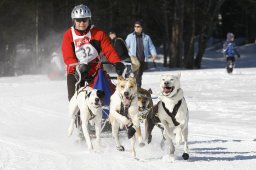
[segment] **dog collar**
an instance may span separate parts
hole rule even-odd
[[[128,118],[129,120],[128,114],[128,110],[131,105],[132,101],[135,97],[136,96],[132,96],[130,97],[130,101],[129,105],[124,105],[122,100],[121,102],[120,111],[120,114]],[[120,96],[122,97],[121,94]]]

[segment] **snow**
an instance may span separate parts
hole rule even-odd
[[[168,159],[168,147],[161,149],[160,142],[162,138],[160,130],[154,127],[152,143],[140,148],[136,143],[137,159],[132,159],[130,151],[130,144],[126,136],[121,136],[121,141],[127,151],[122,152],[116,151],[114,140],[110,138],[102,138],[100,148],[96,147],[94,151],[88,151],[86,144],[77,143],[77,134],[67,138],[67,131],[69,122],[66,80],[51,81],[44,75],[25,75],[17,77],[0,77],[0,170],[112,170],[129,170],[133,169],[140,170],[146,170],[159,169],[163,170],[176,169],[203,170],[208,169],[217,170],[215,169],[251,170],[256,168],[256,79],[255,44],[239,47],[241,58],[237,60],[233,74],[227,74],[224,68],[225,64],[223,57],[219,52],[212,49],[207,51],[201,70],[179,70],[175,69],[162,71],[146,72],[143,76],[143,87],[152,89],[155,96],[159,93],[160,74],[174,74],[181,73],[181,83],[190,112],[189,131],[190,160],[184,161],[181,157],[183,152],[182,147],[178,145],[175,153],[176,161],[172,162]]]

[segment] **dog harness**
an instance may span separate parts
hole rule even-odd
[[[130,106],[131,105],[127,106],[123,106],[125,105],[121,102],[120,110],[120,114],[128,118],[129,120],[128,114],[128,110]]]
[[[89,107],[88,106],[88,110],[90,114],[90,116],[89,120],[90,120],[94,119],[96,115],[94,115]]]
[[[134,96],[132,96],[131,99],[130,105],[126,106],[123,104],[123,100],[121,103],[120,110],[120,114],[126,117],[128,118],[126,119],[130,119],[128,116],[128,110],[131,105],[131,103],[134,98]],[[120,97],[122,98],[121,94]]]
[[[175,126],[177,126],[181,123],[177,122],[177,121],[175,117],[177,113],[179,108],[180,108],[182,101],[182,99],[178,101],[178,102],[174,107],[171,113],[166,107],[164,102],[162,102],[162,105],[167,114],[170,116]]]
[[[95,118],[96,115],[94,115],[89,107],[87,107],[90,114],[90,116],[89,120],[93,120],[91,119]],[[77,89],[77,97],[80,92],[85,92],[86,91],[86,87],[88,86],[83,87],[79,92]],[[85,95],[85,101],[87,98],[90,94],[92,92],[89,92],[89,94]],[[76,115],[80,117],[80,113],[79,115]]]
[[[80,127],[82,123],[81,121],[80,114],[80,110],[75,116],[75,124],[77,129],[79,125]],[[94,119],[96,115],[95,116],[89,108],[88,108],[90,115],[89,121],[90,120]]]

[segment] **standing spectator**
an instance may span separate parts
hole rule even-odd
[[[122,38],[118,37],[117,36],[116,32],[112,31],[110,31],[109,34],[109,36],[111,40],[112,45],[115,49],[117,53],[120,57],[122,61],[127,61],[127,60],[129,61],[130,60],[130,56],[129,56],[127,47],[125,42]]]
[[[110,31],[109,34],[109,36],[111,40],[111,42],[116,51],[120,57],[122,61],[124,61],[126,68],[124,72],[125,72],[125,75],[124,75],[126,78],[129,77],[130,73],[132,72],[131,63],[131,59],[129,55],[128,50],[126,43],[122,38],[118,37],[117,36],[116,32],[112,31]]]
[[[152,55],[153,61],[154,62],[155,60],[157,55],[155,47],[149,35],[145,34],[143,31],[143,24],[141,20],[139,20],[134,23],[134,32],[131,33],[127,36],[126,41],[127,46],[129,50],[129,55],[130,55],[133,66],[133,70],[136,77],[138,88],[140,88],[142,84],[142,78],[143,72],[147,69],[147,65],[148,57]]]

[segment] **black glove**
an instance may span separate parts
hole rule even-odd
[[[90,70],[90,66],[87,64],[80,64],[79,66],[75,68],[75,76],[78,81],[79,79],[79,73],[81,75],[81,79],[83,79],[87,76],[87,72]]]
[[[136,131],[133,127],[133,124],[129,126],[128,129],[128,139],[132,138],[134,135]]]
[[[121,76],[125,68],[125,66],[122,62],[119,62],[115,63],[115,65],[116,73],[120,76]]]
[[[90,66],[87,64],[80,64],[77,68],[76,66],[75,73],[75,77],[77,80],[78,82],[79,80],[79,76],[80,78],[80,80],[78,88],[83,87],[85,85],[85,81],[89,82],[92,81],[92,78],[87,74],[90,69]]]

